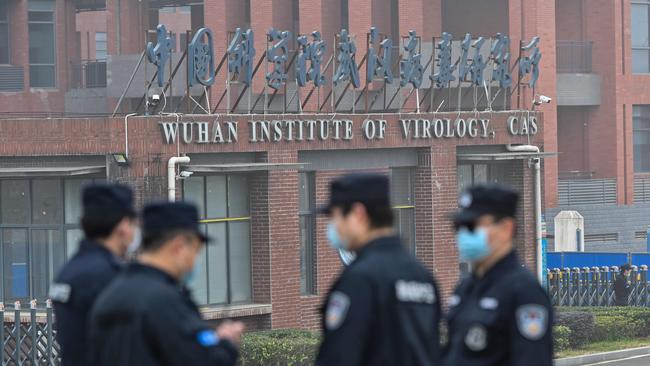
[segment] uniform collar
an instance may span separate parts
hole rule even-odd
[[[479,278],[473,275],[472,274],[472,278],[476,281],[488,281],[494,278],[501,277],[502,274],[509,271],[514,268],[519,267],[519,261],[515,250],[513,250],[501,259],[491,268],[487,271],[483,277]]]
[[[127,269],[127,273],[133,273],[144,274],[158,279],[165,282],[177,285],[178,281],[168,273],[161,270],[155,267],[137,262],[133,262],[128,265]]]
[[[371,252],[387,249],[401,248],[401,242],[398,236],[390,235],[377,238],[371,241],[364,246],[358,253],[358,257],[361,257]]]
[[[79,252],[90,252],[99,254],[106,258],[116,267],[120,267],[123,265],[123,261],[119,258],[114,255],[111,251],[98,241],[90,239],[83,239],[80,245]]]

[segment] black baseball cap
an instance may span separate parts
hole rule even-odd
[[[356,173],[354,174],[348,174],[336,179],[330,183],[330,198],[328,203],[318,209],[318,213],[325,214],[330,214],[333,207],[345,205],[357,202],[369,206],[383,206],[390,207],[389,180],[387,176],[379,174],[363,173]]]
[[[186,230],[195,233],[204,243],[208,243],[212,240],[200,230],[198,211],[195,205],[183,202],[161,202],[149,204],[144,207],[142,215],[143,237],[158,235],[177,230]]]
[[[128,186],[120,184],[92,184],[85,187],[82,192],[82,204],[84,216],[113,216],[136,217],[137,215],[134,205],[134,199],[133,192]]]
[[[516,214],[519,195],[516,191],[503,185],[495,184],[487,184],[483,185],[475,185],[464,191],[459,198],[459,204],[460,210],[455,213],[452,218],[455,225],[460,226],[464,224],[474,224],[482,215],[493,215],[499,217],[510,217],[514,218]]]

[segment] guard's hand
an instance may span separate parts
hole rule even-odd
[[[220,339],[226,339],[235,344],[239,345],[241,341],[241,336],[245,329],[244,323],[240,322],[234,322],[228,320],[219,325],[216,330],[217,334]]]

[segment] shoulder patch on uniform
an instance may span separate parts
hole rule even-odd
[[[402,302],[410,302],[430,304],[435,303],[436,297],[434,288],[432,284],[423,282],[410,281],[398,280],[395,285],[397,299]]]
[[[50,287],[49,294],[50,299],[56,302],[63,303],[67,303],[70,297],[71,291],[71,285],[64,283],[52,283]]]
[[[482,309],[490,310],[494,310],[498,308],[499,303],[497,299],[492,297],[485,297],[481,299],[479,304]]]
[[[516,317],[517,327],[522,336],[530,340],[535,341],[541,339],[547,333],[548,311],[543,305],[534,304],[529,304],[527,305],[523,305],[517,308],[516,313]]]
[[[219,338],[213,330],[204,330],[197,333],[197,340],[200,345],[204,347],[208,347],[215,346],[219,343]]]
[[[350,305],[350,298],[345,294],[338,291],[334,291],[330,296],[325,314],[325,325],[327,330],[335,330],[341,326],[345,319]]]
[[[468,348],[472,351],[476,352],[483,351],[487,346],[487,331],[485,327],[479,324],[471,326],[465,337],[465,343]]]

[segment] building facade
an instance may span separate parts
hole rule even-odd
[[[312,215],[310,209],[326,199],[327,182],[344,171],[359,170],[379,171],[390,175],[398,230],[411,250],[436,272],[447,294],[461,271],[446,214],[455,209],[457,192],[469,183],[500,180],[523,191],[519,249],[529,266],[535,264],[532,156],[507,150],[509,144],[535,144],[546,154],[543,160],[543,203],[550,234],[554,217],[560,210],[578,210],[585,218],[586,250],[640,250],[650,210],[650,179],[648,165],[650,94],[644,87],[648,71],[648,2],[644,0],[495,0],[206,0],[5,0],[0,2],[0,198],[4,301],[43,296],[56,269],[72,254],[79,236],[77,195],[83,184],[97,179],[124,182],[134,186],[140,203],[167,197],[167,161],[171,156],[189,155],[191,163],[178,169],[194,174],[177,181],[177,197],[200,205],[207,230],[224,244],[203,254],[204,272],[194,291],[209,318],[241,317],[255,327],[316,326],[318,303],[341,266],[337,254],[328,248],[324,235],[325,221]],[[438,87],[442,33],[449,33],[451,60],[460,59],[467,32],[472,45],[484,36],[486,45],[469,59],[486,58],[485,84],[450,81]],[[491,51],[500,34],[509,36],[512,71],[529,52],[521,49],[539,36],[539,79],[533,89],[515,77],[512,87],[501,88]],[[214,85],[188,87],[186,45],[203,26],[212,31],[216,75]],[[298,88],[296,65],[302,54],[299,34],[312,41],[316,30],[327,44],[322,53],[321,71],[328,81],[320,87]],[[238,28],[255,30],[251,82],[243,84],[241,75],[230,72],[230,57],[225,56]],[[346,29],[355,43],[360,86],[351,88],[347,82],[331,86],[341,52],[337,47],[342,29]],[[265,34],[271,28],[289,32],[285,68],[287,79],[279,89],[270,88],[266,75],[275,69],[265,57],[273,43]],[[156,82],[156,66],[146,60],[146,42],[157,43],[156,27],[161,23],[169,31],[171,55],[160,87]],[[367,60],[371,50],[381,55],[380,41],[389,39],[394,45],[388,49],[395,83],[389,85],[384,78],[367,78]],[[399,88],[400,62],[419,53],[424,76],[417,92],[410,82]],[[286,136],[299,126],[314,139]],[[415,30],[417,45],[409,50],[409,32]],[[552,98],[551,103],[534,104],[541,94]],[[452,74],[458,78],[461,66],[452,62]],[[374,42],[369,41],[372,27],[378,30]],[[348,126],[355,136],[346,140]],[[536,120],[535,133],[527,126]]]

